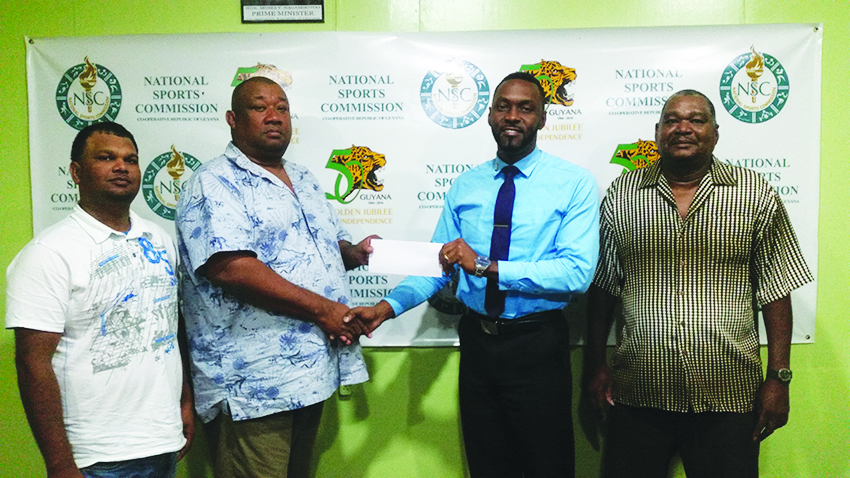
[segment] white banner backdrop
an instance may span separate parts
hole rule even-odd
[[[540,148],[593,171],[602,193],[618,174],[655,159],[652,140],[662,104],[673,92],[690,87],[704,93],[715,103],[721,135],[715,154],[722,161],[758,170],[779,191],[788,209],[810,269],[817,274],[818,194],[822,25],[811,24],[394,34],[321,32],[317,33],[171,35],[26,39],[34,228],[36,232],[66,216],[78,197],[68,172],[70,144],[79,129],[92,122],[110,119],[123,124],[137,137],[144,183],[133,210],[173,231],[173,208],[183,183],[200,164],[221,154],[231,134],[224,120],[233,86],[250,75],[263,74],[281,82],[291,102],[294,133],[286,158],[310,167],[356,241],[371,233],[393,240],[429,241],[448,187],[458,174],[496,155],[486,117],[493,90],[504,75],[522,68],[541,78],[552,98],[545,129],[537,136]],[[384,325],[365,345],[418,346],[455,345],[459,309],[450,292],[442,291],[429,302]],[[403,277],[371,274],[364,268],[348,275],[353,305],[371,305],[381,299]],[[794,291],[794,342],[814,342],[816,283]],[[584,336],[582,299],[567,308],[574,343]]]

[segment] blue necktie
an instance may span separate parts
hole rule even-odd
[[[507,260],[509,252],[513,206],[515,194],[514,176],[520,171],[515,166],[510,165],[501,169],[505,179],[497,195],[494,213],[494,225],[491,239],[490,256],[491,261]],[[488,278],[485,293],[485,310],[490,317],[498,318],[504,310],[506,292],[499,290],[498,280]]]

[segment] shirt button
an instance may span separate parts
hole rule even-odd
[[[683,290],[679,290],[678,292],[677,290],[677,295],[682,296],[685,294]]]
[[[680,324],[683,328],[685,325],[685,321],[681,321]]]
[[[686,261],[682,260],[682,262],[681,260],[679,264],[682,268],[683,267],[686,265]]]

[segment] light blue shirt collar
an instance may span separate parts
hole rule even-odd
[[[542,152],[539,148],[535,147],[533,151],[526,156],[513,164],[520,170],[521,175],[525,177],[530,177],[534,170],[536,165],[540,162]],[[503,168],[509,164],[497,157],[493,161],[495,174],[494,178],[499,176]]]

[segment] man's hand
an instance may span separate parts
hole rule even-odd
[[[189,379],[188,375],[184,375],[184,381],[182,388],[180,403],[181,413],[181,417],[183,425],[183,434],[187,441],[183,447],[179,452],[177,460],[181,460],[188,452],[192,445],[195,433],[195,420],[193,394],[191,387],[188,381]],[[188,374],[188,372],[184,370],[184,374]]]
[[[377,235],[370,235],[356,245],[353,245],[347,241],[339,241],[340,251],[346,270],[351,270],[357,267],[368,264],[369,255],[373,250],[371,243],[371,239],[382,239]]]
[[[472,249],[461,237],[451,242],[444,244],[440,251],[440,255],[439,260],[445,274],[450,276],[454,271],[454,265],[456,264],[462,268],[468,275],[475,275],[475,260],[479,254]],[[496,267],[496,263],[494,260],[489,269]]]
[[[373,307],[358,307],[352,310],[353,313],[356,317],[356,321],[360,323],[363,334],[371,338],[372,332],[380,326],[386,320],[395,316],[393,309],[387,302],[382,300]],[[351,322],[351,319],[346,320]]]
[[[609,407],[615,405],[612,396],[612,385],[613,381],[610,373],[610,369],[606,366],[602,365],[593,373],[587,386],[586,394],[591,405],[599,417],[604,421],[607,417],[607,412]]]
[[[353,311],[343,304],[327,301],[328,307],[316,317],[315,322],[329,337],[332,341],[338,338],[344,344],[349,345],[357,340],[358,337],[363,334],[362,328],[359,322],[350,320],[354,317]]]
[[[790,367],[790,348],[793,323],[792,316],[790,294],[782,298],[762,305],[762,315],[765,326],[767,342],[768,355],[767,368],[775,370]],[[758,415],[757,423],[753,435],[753,441],[763,441],[777,429],[787,424],[790,407],[788,385],[784,385],[773,379],[767,379],[759,389],[756,397],[755,408]]]
[[[181,401],[181,416],[183,424],[183,434],[187,441],[179,453],[177,460],[181,460],[188,452],[192,445],[194,437],[195,431],[194,406],[192,400],[187,401]]]
[[[182,382],[180,402],[181,414],[181,418],[183,425],[183,432],[186,442],[182,449],[179,452],[177,460],[181,460],[188,452],[192,445],[194,439],[195,429],[194,400],[190,370],[190,354],[186,335],[185,322],[181,309],[178,307],[178,332],[177,336],[178,344],[181,356],[182,374]]]
[[[776,380],[768,379],[762,385],[758,391],[755,406],[758,417],[756,426],[753,432],[753,441],[763,441],[777,429],[785,425],[788,421],[788,417],[790,409],[789,400],[789,389],[787,385],[782,384]]]
[[[334,341],[338,336],[344,343],[349,344],[361,334],[358,324],[346,324],[343,319],[350,308],[308,290],[295,285],[261,262],[249,251],[218,252],[208,260],[204,267],[204,272],[212,284],[219,287],[243,301],[256,307],[314,322]]]
[[[48,478],[86,478],[82,473],[76,466],[72,468],[57,470],[48,470],[47,475]]]

